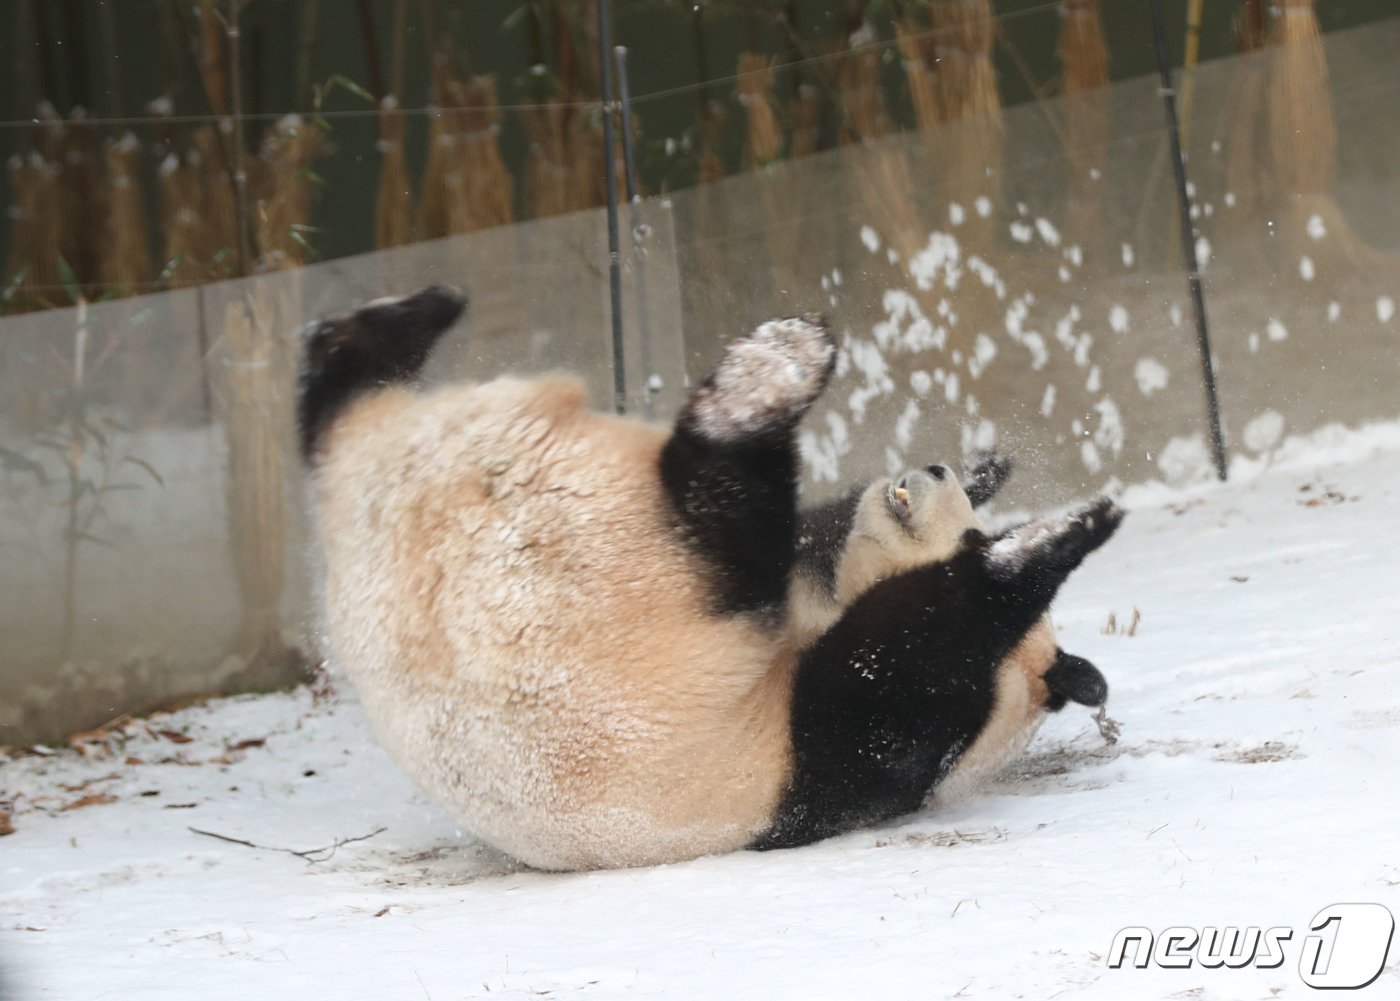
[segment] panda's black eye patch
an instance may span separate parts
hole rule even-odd
[[[1049,691],[1045,707],[1049,711],[1058,711],[1069,701],[1092,707],[1102,706],[1106,701],[1108,693],[1106,680],[1098,668],[1086,659],[1058,650],[1055,662],[1045,674],[1044,679]]]

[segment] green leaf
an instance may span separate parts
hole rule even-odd
[[[339,85],[354,95],[361,98],[370,104],[374,103],[374,98],[365,88],[342,74],[333,74],[329,79],[329,83]]]
[[[19,268],[15,273],[10,280],[0,292],[0,304],[8,304],[22,284],[29,270],[27,265]]]
[[[167,281],[183,261],[183,254],[176,254],[168,261],[159,274],[157,278],[158,283]]]
[[[77,303],[82,297],[81,287],[71,266],[60,253],[57,258],[62,284],[73,302]]]
[[[123,461],[137,466],[143,470],[163,488],[166,486],[164,479],[151,464],[141,459],[134,456],[127,456]]]

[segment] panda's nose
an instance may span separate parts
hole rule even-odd
[[[934,464],[926,467],[926,471],[937,480],[941,481],[946,478],[948,471],[947,467],[941,464]]]

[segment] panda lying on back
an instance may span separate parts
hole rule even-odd
[[[820,319],[774,320],[730,345],[714,373],[693,389],[673,428],[665,429],[589,411],[581,382],[564,376],[516,378],[418,393],[409,385],[466,303],[452,292],[428,289],[319,323],[306,344],[299,403],[300,434],[326,558],[325,621],[331,661],[349,673],[382,741],[404,770],[484,841],[538,868],[569,869],[653,864],[735,849],[797,846],[916,810],[941,782],[969,765],[1017,751],[1043,714],[1070,699],[1099,705],[1107,690],[1094,666],[1057,650],[1044,617],[1067,574],[1113,534],[1123,515],[1107,500],[989,537],[978,525],[965,492],[941,466],[870,484],[851,498],[798,515],[795,428],[831,376],[836,348]]]

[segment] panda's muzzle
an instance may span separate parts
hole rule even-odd
[[[1056,660],[1043,677],[1049,691],[1045,704],[1047,711],[1059,711],[1069,701],[1092,707],[1102,706],[1106,702],[1108,691],[1106,680],[1098,668],[1086,659],[1057,650]]]

